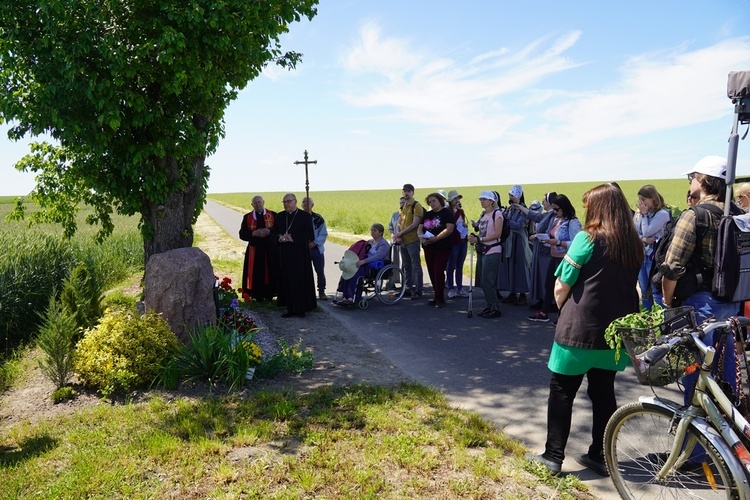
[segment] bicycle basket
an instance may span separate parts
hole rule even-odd
[[[665,319],[662,323],[650,328],[638,328],[618,327],[618,331],[622,338],[624,346],[632,361],[639,384],[655,386],[664,386],[677,381],[683,376],[686,368],[697,361],[697,351],[683,347],[676,347],[668,356],[654,364],[649,365],[637,356],[653,346],[654,342],[658,337],[679,331],[685,328],[696,328],[696,320],[693,307],[685,306],[664,311]]]

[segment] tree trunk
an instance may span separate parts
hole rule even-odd
[[[203,175],[205,164],[205,156],[193,161],[189,184],[180,190],[177,180],[179,176],[179,166],[177,160],[169,157],[164,160],[165,166],[169,171],[173,180],[170,185],[175,186],[175,191],[170,192],[162,204],[147,202],[143,214],[143,221],[147,226],[148,230],[144,233],[144,245],[145,263],[152,255],[179,248],[191,247],[193,243],[193,224],[197,216],[196,206],[204,201],[203,182]],[[147,237],[150,232],[152,237]]]

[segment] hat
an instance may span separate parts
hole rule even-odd
[[[497,198],[493,191],[482,191],[479,196],[478,198],[480,199],[484,198],[497,202]]]
[[[534,200],[529,206],[529,210],[534,211],[540,211],[542,210],[542,206],[540,202],[538,200]]]
[[[342,272],[342,279],[351,279],[356,273],[358,269],[356,265],[359,259],[357,254],[350,250],[346,250],[343,257],[339,263],[338,262],[339,267]]]
[[[447,201],[450,202],[454,201],[456,199],[462,199],[463,196],[459,194],[457,190],[451,190],[450,192],[449,190],[447,197]]]
[[[520,198],[523,194],[523,189],[521,185],[514,185],[509,191],[510,195],[516,198]]]
[[[441,189],[436,192],[441,195],[445,200],[447,197],[445,190],[444,190]]]
[[[727,163],[726,158],[718,156],[706,156],[697,162],[692,169],[684,173],[686,175],[693,173],[698,173],[707,175],[713,177],[719,178],[726,181],[726,177]]]
[[[414,192],[415,190],[413,185],[408,183],[406,184],[404,184],[402,190]]]

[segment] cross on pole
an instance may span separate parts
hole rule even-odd
[[[309,189],[308,166],[310,164],[317,164],[317,160],[308,160],[308,152],[306,149],[304,152],[304,161],[294,161],[295,165],[305,164],[305,182],[306,196],[309,202]],[[309,213],[311,211],[311,207],[308,201],[307,208]]]

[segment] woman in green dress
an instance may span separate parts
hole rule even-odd
[[[615,319],[639,310],[639,298],[636,286],[639,269],[644,258],[643,247],[638,236],[626,198],[618,186],[603,184],[588,191],[583,197],[586,214],[584,229],[577,234],[557,271],[554,294],[560,313],[548,366],[552,373],[548,403],[547,438],[544,454],[528,458],[541,462],[554,474],[560,473],[565,456],[564,452],[570,432],[573,402],[584,377],[588,379],[587,393],[592,403],[592,441],[587,453],[576,457],[579,463],[601,475],[608,476],[603,456],[603,436],[607,421],[617,408],[614,389],[615,374],[626,367],[629,358],[623,356],[615,363],[615,351],[609,347],[604,338],[605,328]]]

